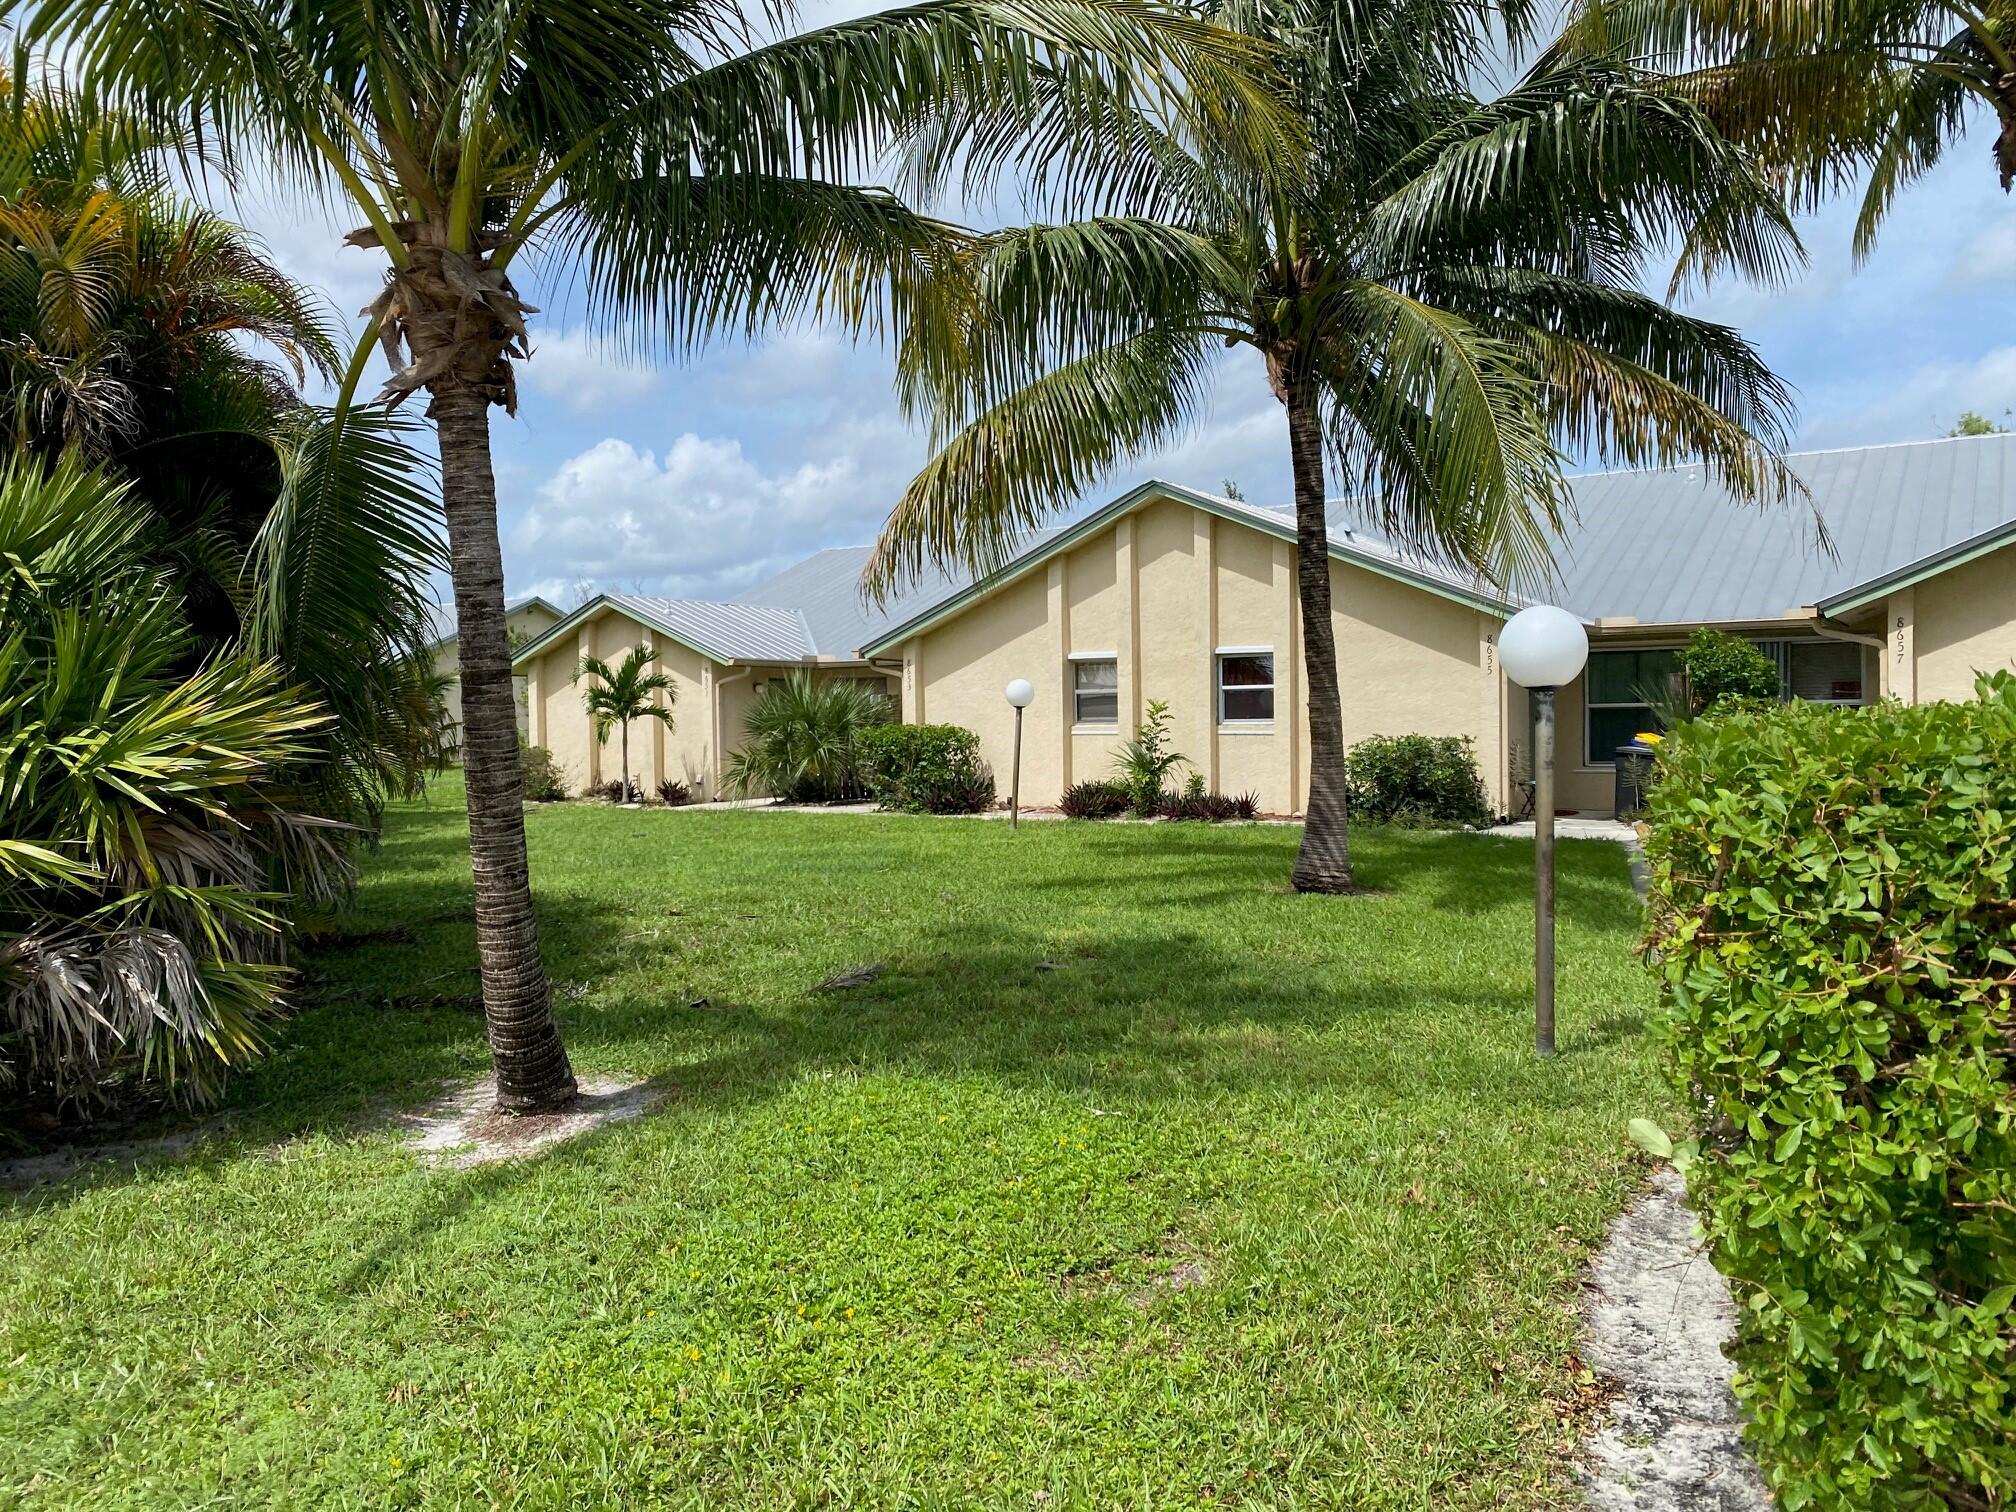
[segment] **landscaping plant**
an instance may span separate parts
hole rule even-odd
[[[1776,663],[1752,642],[1712,628],[1705,627],[1695,630],[1677,658],[1690,717],[1729,711],[1740,704],[1776,701],[1781,695],[1781,677]]]
[[[890,700],[880,690],[850,678],[818,678],[810,669],[799,668],[769,682],[757,696],[745,719],[743,749],[730,754],[724,768],[723,787],[738,795],[765,794],[797,803],[859,800],[866,793],[862,770],[862,736],[890,720]]]
[[[569,794],[563,770],[548,748],[536,745],[524,745],[520,753],[525,796],[529,801],[548,802],[564,800]]]
[[[656,655],[655,648],[641,643],[629,650],[615,669],[596,656],[583,656],[574,678],[591,677],[596,680],[583,693],[583,703],[594,722],[598,742],[605,745],[612,726],[620,729],[621,755],[620,780],[612,786],[618,802],[641,802],[641,794],[631,779],[628,755],[628,733],[631,722],[638,719],[656,719],[669,730],[676,727],[672,708],[678,692],[669,673],[647,670]]]
[[[2010,898],[2016,895],[2016,678],[2000,672],[1980,682],[1978,701],[1848,709],[1798,703],[1699,722],[1666,750],[1651,806],[1652,926],[1647,945],[1670,1007],[1667,1041],[1673,1076],[1695,1119],[1690,1140],[1641,1130],[1645,1143],[1680,1157],[1717,1266],[1730,1279],[1739,1308],[1737,1391],[1780,1506],[1842,1512],[2007,1506],[2016,1498],[2016,955]]]
[[[1166,781],[1177,768],[1188,764],[1188,758],[1171,749],[1169,704],[1162,700],[1148,700],[1145,717],[1130,739],[1114,750],[1114,772],[1127,793],[1134,814],[1143,818],[1156,816],[1164,804]]]
[[[1424,827],[1460,827],[1481,825],[1491,818],[1487,794],[1470,737],[1410,735],[1369,737],[1353,746],[1347,758],[1346,771],[1350,803],[1360,817],[1374,822]]]
[[[1129,811],[1131,804],[1129,790],[1124,784],[1108,779],[1090,779],[1075,783],[1064,791],[1060,801],[1060,809],[1067,818],[1095,820],[1116,817]]]
[[[277,667],[243,652],[198,659],[182,593],[144,548],[153,520],[126,485],[67,461],[48,472],[36,457],[15,455],[0,476],[0,743],[6,778],[0,798],[0,1102],[59,1109],[98,1102],[140,1078],[182,1102],[213,1096],[226,1070],[257,1053],[279,1008],[290,895],[330,902],[349,882],[339,829],[290,808],[290,772],[311,758],[328,716],[289,686]]]
[[[659,801],[669,806],[684,806],[694,801],[692,793],[687,783],[676,779],[667,779],[658,783],[657,794]]]
[[[996,786],[990,769],[980,756],[978,736],[962,726],[884,724],[863,732],[859,745],[862,778],[869,796],[885,809],[902,812],[950,814],[975,813],[993,806]]]

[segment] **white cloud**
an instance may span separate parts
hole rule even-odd
[[[2003,215],[1983,228],[1956,254],[1949,281],[1959,287],[2006,283],[2016,278],[2016,215]]]
[[[1970,361],[1924,363],[1897,381],[1879,374],[1859,383],[1819,392],[1811,408],[1816,417],[1802,432],[1801,445],[1814,448],[1878,444],[1944,435],[1962,411],[1973,410],[1999,420],[2016,408],[2016,346],[2003,346]]]
[[[513,557],[525,566],[516,576],[569,582],[580,577],[685,597],[714,597],[732,593],[825,545],[869,540],[918,460],[918,447],[897,426],[843,426],[824,437],[823,458],[769,472],[745,454],[739,440],[682,434],[659,453],[610,436],[565,461],[539,488],[510,535]]]
[[[563,403],[574,414],[589,414],[636,403],[651,394],[660,380],[656,367],[649,362],[625,350],[624,338],[603,338],[579,328],[557,333],[541,333],[535,326],[530,358],[517,365],[522,384]]]

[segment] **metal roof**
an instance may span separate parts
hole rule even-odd
[[[1603,473],[1571,479],[1579,519],[1555,545],[1557,582],[1543,591],[1584,617],[1631,617],[1648,624],[1771,619],[1814,606],[1834,605],[1857,587],[2016,523],[2016,435],[1959,438],[1789,455],[1787,460],[1810,489],[1810,502],[1771,507],[1742,504],[1713,482],[1701,466]],[[1832,540],[1833,556],[1824,549],[1814,523],[1816,514]]]

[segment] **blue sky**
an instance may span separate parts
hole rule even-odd
[[[757,347],[725,346],[685,363],[637,361],[582,328],[579,296],[543,286],[565,270],[535,270],[527,296],[540,306],[533,358],[522,366],[520,417],[493,419],[509,590],[573,602],[583,584],[685,597],[722,597],[827,545],[866,542],[924,456],[923,438],[899,414],[886,355],[818,331],[787,332]],[[1939,436],[1966,407],[2000,418],[2016,405],[2016,340],[2006,316],[2016,289],[2016,202],[1996,187],[1987,132],[1978,128],[1939,171],[1898,200],[1874,256],[1858,270],[1848,253],[1853,204],[1842,202],[1801,223],[1813,267],[1788,289],[1719,284],[1691,307],[1742,329],[1800,395],[1800,445],[1825,449]],[[1256,503],[1287,500],[1286,428],[1251,353],[1227,353],[1209,421],[1179,448],[1129,462],[1098,494],[1103,499],[1150,475],[1215,489],[1229,477]],[[235,208],[291,273],[324,289],[346,316],[371,298],[379,276],[373,255],[339,245],[347,220],[252,191]]]

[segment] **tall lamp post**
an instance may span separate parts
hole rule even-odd
[[[1543,1058],[1555,1054],[1555,1014],[1554,759],[1556,690],[1581,674],[1588,657],[1588,638],[1580,621],[1565,610],[1551,606],[1531,606],[1514,615],[1501,632],[1499,650],[1506,676],[1529,691],[1534,710],[1532,753],[1535,785],[1536,941],[1536,1051]]]
[[[1019,829],[1019,772],[1022,737],[1023,712],[1033,701],[1036,691],[1027,679],[1017,678],[1010,681],[1004,689],[1004,698],[1015,710],[1015,719],[1011,773],[1011,830]]]

